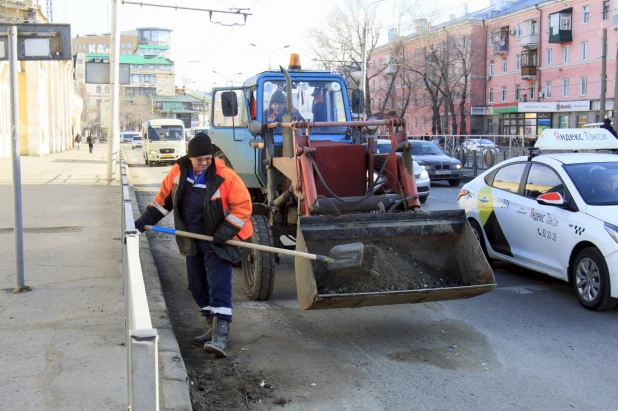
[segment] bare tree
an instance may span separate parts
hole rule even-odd
[[[138,94],[139,95],[126,95],[122,96],[120,106],[120,123],[124,128],[138,130],[143,122],[159,116],[159,110],[155,110],[151,103],[151,96]]]
[[[308,34],[310,38],[310,48],[317,57],[317,61],[321,67],[328,70],[340,72],[352,88],[362,89],[360,74],[363,66],[363,62],[361,52],[363,43],[366,37],[366,60],[370,61],[379,40],[379,34],[375,22],[375,15],[369,15],[362,0],[345,0],[342,8],[336,7],[334,13],[330,14],[325,23],[319,28],[309,30]],[[370,80],[382,73],[386,66],[378,69],[367,70],[365,77],[365,112],[369,118],[371,115],[371,91],[369,86]]]

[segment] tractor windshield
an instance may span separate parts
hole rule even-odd
[[[292,96],[293,113],[297,120],[304,120],[316,122],[347,122],[342,88],[340,83],[335,81],[306,81],[292,80]],[[287,111],[287,93],[285,81],[266,81],[263,88],[263,106],[262,123],[281,122],[283,116]],[[312,133],[336,133],[345,132],[345,127],[317,127],[312,129]]]

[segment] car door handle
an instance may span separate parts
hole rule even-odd
[[[486,203],[490,200],[487,197],[483,196],[484,197],[480,197],[479,200],[482,203]]]
[[[516,211],[521,214],[526,214],[527,212],[527,210],[526,209],[522,207],[523,208],[518,208]]]

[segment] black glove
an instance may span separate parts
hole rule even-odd
[[[145,230],[145,227],[148,223],[148,221],[144,218],[140,218],[134,221],[136,222],[134,223],[137,230],[138,229],[142,234]]]
[[[213,242],[216,246],[221,247],[223,247],[225,244],[225,240],[219,237],[215,236],[213,238]]]

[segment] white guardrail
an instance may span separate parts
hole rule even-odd
[[[152,327],[150,314],[139,254],[139,234],[135,228],[127,172],[127,167],[121,150],[120,153],[120,168],[122,184],[122,219],[121,224],[122,254],[124,286],[125,340],[127,360],[128,410],[133,411],[159,411],[159,404],[158,337],[157,330]]]

